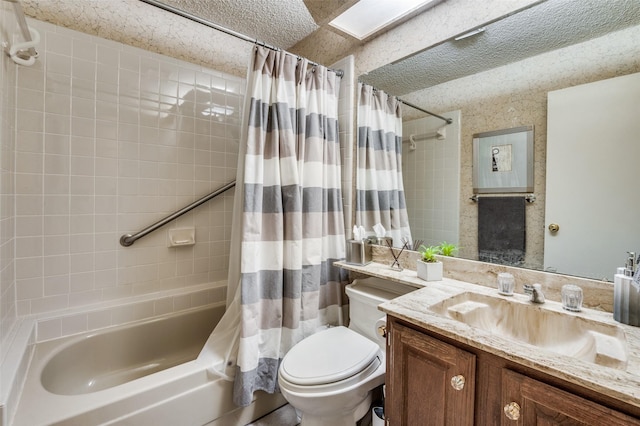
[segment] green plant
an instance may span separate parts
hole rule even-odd
[[[443,241],[439,246],[440,250],[440,254],[444,256],[453,256],[457,253],[459,249],[457,245],[455,244],[448,243]]]
[[[433,263],[437,261],[436,255],[449,256],[454,256],[459,249],[457,245],[448,243],[443,241],[440,245],[436,246],[429,246],[421,245],[418,250],[421,255],[422,261],[429,263]]]
[[[440,254],[440,246],[429,246],[421,245],[418,251],[421,255],[422,261],[429,263],[437,262],[436,255]]]

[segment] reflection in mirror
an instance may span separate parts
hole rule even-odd
[[[495,193],[528,192],[533,191],[533,138],[534,130],[531,125],[509,129],[473,134],[473,185],[474,193]]]
[[[403,177],[401,170],[401,135],[402,127],[401,103],[394,97],[369,85],[359,83],[357,93],[358,104],[357,113],[357,144],[356,215],[356,225],[366,232],[374,231],[378,238],[391,237],[394,245],[402,247],[405,243],[412,246],[404,192]]]
[[[460,111],[447,112],[443,115],[452,119],[452,123],[445,126],[442,121],[434,117],[427,117],[403,122],[403,137],[402,162],[405,194],[410,227],[415,242],[423,242],[427,245],[436,245],[443,241],[454,243],[459,242],[459,227],[460,201],[458,196],[460,188]]]
[[[596,38],[630,27],[637,26],[640,21],[640,4],[634,0],[617,0],[613,2],[598,0],[546,0],[534,4],[518,12],[469,30],[459,36],[403,59],[379,68],[361,76],[359,80],[407,100],[406,94],[509,64]]]
[[[534,188],[535,202],[526,205],[526,251],[525,268],[544,269],[546,261],[544,254],[545,239],[550,237],[545,217],[547,150],[547,95],[551,91],[640,72],[640,2],[629,0],[606,2],[598,0],[548,0],[534,5],[504,20],[527,18],[511,30],[503,29],[494,32],[493,27],[503,22],[486,23],[484,31],[459,41],[451,40],[414,56],[371,72],[360,79],[420,106],[445,116],[454,112],[460,114],[454,124],[446,127],[448,132],[457,125],[459,133],[459,191],[444,187],[444,178],[450,175],[437,170],[427,171],[427,160],[417,162],[411,170],[410,140],[412,120],[423,117],[408,108],[404,110],[403,161],[406,166],[405,187],[416,187],[407,203],[413,237],[431,243],[447,238],[461,246],[460,257],[478,260],[478,207],[470,198],[474,195],[472,183],[472,134],[529,125],[534,126]],[[592,241],[596,246],[619,254],[621,261],[627,251],[638,251],[639,247],[611,247],[606,240]],[[457,198],[459,213],[449,211],[440,215],[443,198]],[[550,268],[554,272],[567,273],[599,279],[610,279],[609,275],[595,276],[586,270],[566,271]],[[452,225],[440,234],[429,234],[428,229],[435,227],[425,220],[425,216],[437,223]],[[638,197],[628,197],[623,208],[638,212]],[[432,188],[416,189],[428,175],[434,178]],[[446,45],[453,51],[447,55],[436,51]],[[416,147],[425,142],[432,143],[445,141],[421,141],[414,138]],[[419,58],[436,53],[426,62],[420,62]],[[439,124],[434,123],[427,131],[436,132]],[[475,46],[485,47],[480,53],[472,53]],[[617,172],[599,169],[597,173],[612,174]],[[589,121],[577,116],[579,126]],[[485,45],[489,43],[493,52],[490,57]],[[489,58],[489,66],[480,64],[484,58]],[[492,40],[498,31],[500,40]],[[580,232],[591,234],[588,227]],[[419,176],[416,171],[421,169],[425,173]]]
[[[622,265],[628,251],[637,252],[640,245],[640,222],[638,218],[638,193],[640,146],[638,139],[640,132],[640,72],[576,86],[548,93],[547,169],[546,174],[547,187],[545,216],[548,224],[556,223],[545,238],[544,255],[545,268],[552,268],[571,274],[581,273],[593,277],[613,277],[613,272]]]

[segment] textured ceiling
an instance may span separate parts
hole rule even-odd
[[[322,25],[326,24],[345,11],[359,0],[304,0],[304,2],[317,24]]]
[[[451,40],[404,59],[377,69],[359,79],[391,94],[399,96],[452,80],[518,61],[523,59],[601,36],[613,31],[640,24],[640,0],[549,0],[486,26],[486,30],[482,33],[459,41]]]
[[[182,10],[214,23],[276,47],[287,49],[314,32],[318,27],[309,11],[302,0],[279,0],[275,1],[259,0],[217,0],[213,1],[191,0],[161,0],[161,2]]]
[[[447,41],[389,65],[384,66],[361,76],[360,80],[399,96],[456,79],[574,44],[631,26],[640,24],[640,0],[541,0],[538,4],[486,25],[486,30],[478,35],[459,41]],[[320,28],[327,29],[329,21],[358,0],[159,0],[162,2],[265,43],[295,52],[299,42],[310,40],[314,50],[321,51],[328,46],[318,45],[312,35]],[[354,40],[343,40],[353,48]],[[414,36],[421,37],[418,31]]]

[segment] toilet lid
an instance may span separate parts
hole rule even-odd
[[[365,337],[345,327],[340,326],[330,328],[310,336],[295,345],[285,356],[281,364],[280,373],[287,382],[302,385],[317,385],[330,383],[342,380],[357,374],[369,365],[376,357],[380,350],[378,345]]]

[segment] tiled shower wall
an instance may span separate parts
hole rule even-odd
[[[331,65],[332,69],[338,69],[343,71],[340,87],[338,115],[339,127],[339,135],[341,143],[342,178],[342,188],[345,229],[346,238],[351,238],[351,231],[353,224],[354,207],[353,200],[354,195],[353,188],[353,168],[355,137],[353,125],[355,117],[355,94],[354,57],[351,55]]]
[[[13,156],[15,145],[15,94],[16,68],[13,63],[6,55],[2,54],[0,72],[0,215],[0,343],[5,342],[16,321],[15,298],[14,257],[15,238],[14,231],[14,200],[13,196],[14,178],[14,165]],[[13,41],[5,38],[15,32],[15,21],[10,3],[1,1],[0,8],[0,26],[2,30],[2,41]],[[4,349],[0,353],[0,361],[4,355]],[[7,347],[2,343],[1,347]]]
[[[460,158],[460,111],[443,114],[454,121],[447,126],[440,118],[428,117],[404,122],[402,154],[404,188],[411,232],[413,240],[423,240],[425,245],[437,245],[444,241],[459,244],[459,222]],[[438,129],[443,129],[444,139],[438,139],[435,135]],[[412,149],[409,139],[414,134],[415,149]]]
[[[134,233],[228,182],[235,179],[244,79],[203,68],[160,55],[31,19],[29,24],[39,30],[42,38],[37,65],[17,68],[15,170],[15,272],[18,315],[32,314],[102,302],[125,297],[226,279],[227,271],[233,189],[126,248],[119,245],[121,234]],[[167,228],[195,226],[196,245],[187,247],[167,248]]]

